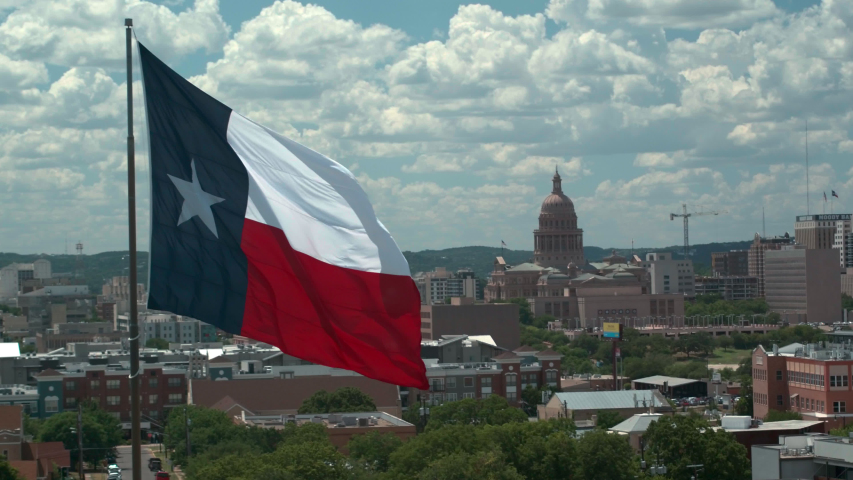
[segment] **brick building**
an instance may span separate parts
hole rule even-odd
[[[26,480],[59,480],[53,476],[54,466],[63,467],[70,467],[70,453],[61,442],[51,442],[33,443],[25,441],[26,435],[32,434],[24,431],[24,408],[19,405],[0,405],[0,454],[7,459],[13,468]]]
[[[124,423],[130,422],[130,396],[129,373],[128,369],[113,369],[103,365],[89,365],[77,371],[59,371],[51,369],[45,370],[37,375],[39,399],[38,411],[40,418],[47,418],[55,414],[70,410],[76,410],[79,402],[86,401],[93,401]],[[141,381],[141,411],[143,415],[155,420],[167,417],[169,408],[186,404],[187,398],[187,384],[186,371],[166,368],[157,364],[142,364]]]
[[[835,342],[824,344],[793,344],[783,348],[774,347],[770,352],[759,346],[753,352],[753,365],[754,417],[764,418],[770,410],[793,411],[801,414],[804,420],[826,420],[829,429],[846,425],[853,415],[853,377],[853,350],[849,344],[835,341],[842,337],[837,332],[831,336]]]
[[[432,405],[439,405],[445,402],[460,400],[465,398],[482,399],[495,395],[506,398],[511,405],[518,406],[521,392],[528,386],[538,388],[547,385],[560,388],[561,355],[549,349],[539,351],[527,346],[522,346],[511,352],[507,351],[496,356],[489,362],[445,363],[427,364],[427,377],[430,383],[430,391],[423,391],[413,388],[409,388],[408,399],[410,407],[420,401]]]

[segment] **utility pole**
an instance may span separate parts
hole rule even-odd
[[[78,401],[77,424],[77,431],[78,453],[78,471],[80,480],[85,478],[84,473],[83,448],[82,413],[82,405]]]

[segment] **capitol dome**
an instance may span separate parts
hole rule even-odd
[[[541,206],[539,218],[539,227],[534,232],[534,260],[537,265],[556,268],[563,270],[570,261],[579,264],[584,264],[582,230],[577,227],[577,217],[573,203],[563,192],[561,186],[561,177],[556,170],[552,179],[553,185],[551,194],[545,198]]]

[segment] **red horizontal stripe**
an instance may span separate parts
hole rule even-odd
[[[277,346],[285,353],[318,364],[355,371],[371,378],[403,386],[428,388],[423,361],[420,357],[420,300],[416,285],[410,277],[359,271],[331,265],[293,250],[282,230],[246,218],[243,229],[241,247],[248,260],[248,286],[241,334]]]

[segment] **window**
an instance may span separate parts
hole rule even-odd
[[[435,379],[435,378],[430,380],[430,391],[443,391],[444,389],[444,379],[439,379],[441,378]]]
[[[464,377],[463,383],[464,387],[473,387],[474,385],[474,378],[472,377]]]
[[[107,405],[111,405],[115,406],[116,405],[120,405],[120,396],[107,396],[106,401],[107,399]]]
[[[546,371],[546,382],[551,383],[556,383],[557,381],[557,371],[555,370],[548,370],[550,371]]]
[[[455,389],[456,387],[456,378],[454,377],[447,377],[446,380],[446,387]]]
[[[784,402],[783,397],[783,395],[777,395],[777,406],[783,406]]]
[[[76,408],[77,404],[77,399],[73,397],[66,397],[65,400],[65,407],[68,408]]]
[[[846,402],[842,401],[837,401],[833,402],[833,413],[846,413]]]
[[[463,399],[473,399],[475,398],[475,394],[472,392],[465,392],[467,393],[463,393]]]
[[[507,378],[507,387],[513,387],[517,385],[517,375],[513,374],[509,374],[506,378]]]
[[[99,380],[92,380],[90,383],[90,388],[94,390],[95,390],[99,389],[100,385],[100,384]]]
[[[157,388],[158,386],[158,379],[156,378],[150,378],[149,381],[149,387],[152,388]]]
[[[481,386],[484,387],[491,387],[492,383],[492,378],[490,377],[483,377],[481,380]]]
[[[66,390],[71,391],[75,391],[76,389],[76,382],[74,381],[67,381],[66,383],[65,381],[65,386]]]
[[[183,402],[182,401],[182,394],[178,393],[179,394],[169,394],[169,403],[174,404]]]
[[[830,387],[848,387],[848,377],[845,375],[830,375]]]
[[[508,392],[506,396],[507,401],[512,403],[517,401],[517,396],[516,392]]]
[[[180,387],[181,385],[181,378],[179,377],[172,377],[168,379],[168,386],[171,387]]]
[[[782,372],[781,370],[777,370],[776,373],[776,379],[777,381],[781,381],[782,379]]]
[[[150,395],[149,396],[149,404],[157,404],[158,400],[158,395],[156,394],[152,394]]]
[[[119,389],[120,387],[120,381],[118,380],[107,380],[106,382],[106,386],[108,390]]]
[[[457,400],[457,394],[455,393],[447,393],[446,395],[446,399],[448,402],[452,402]]]
[[[59,406],[59,399],[55,395],[50,397],[46,397],[44,402],[45,404],[45,412],[49,413],[53,413],[58,412]]]
[[[151,410],[149,413],[149,416],[154,419],[158,419],[159,417],[159,411],[155,410]]]

